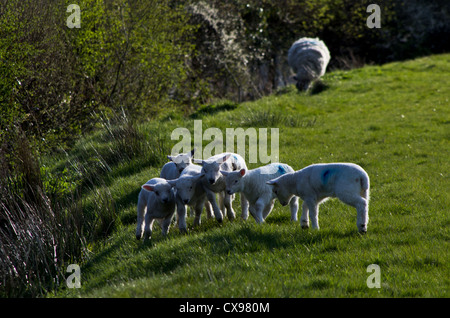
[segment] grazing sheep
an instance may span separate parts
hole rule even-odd
[[[175,179],[179,177],[184,168],[192,164],[192,160],[195,150],[196,149],[192,149],[191,152],[184,154],[179,154],[175,156],[168,155],[167,157],[170,161],[165,164],[162,169],[160,174],[160,178],[163,178],[167,180],[171,180]]]
[[[236,217],[232,207],[232,203],[234,196],[225,193],[225,181],[223,176],[220,172],[220,170],[227,171],[232,171],[239,170],[243,168],[247,168],[244,160],[240,155],[232,153],[223,153],[211,157],[206,160],[194,160],[194,162],[199,163],[202,167],[202,171],[205,175],[202,179],[202,183],[208,199],[212,206],[215,217],[220,223],[224,219],[221,210],[225,211],[226,208],[228,218],[232,220]],[[248,217],[248,201],[242,193],[241,198],[242,217],[245,221]],[[221,209],[218,206],[216,200],[215,193],[218,193],[221,206]]]
[[[194,164],[191,164],[184,169],[179,178],[167,181],[175,188],[176,194],[176,198],[177,212],[179,228],[181,232],[187,232],[186,217],[186,205],[188,205],[195,210],[195,214],[194,225],[199,225],[201,221],[201,214],[206,202],[207,217],[211,219],[212,215],[211,207],[207,199],[206,193],[200,179],[204,177],[204,173],[202,173],[202,167]]]
[[[170,224],[175,211],[175,198],[174,191],[171,184],[168,183],[167,180],[160,178],[153,178],[143,185],[139,195],[137,207],[137,218],[136,239],[140,239],[144,231],[144,239],[149,239],[151,236],[153,223],[155,219],[159,220],[162,227],[162,232],[164,236],[168,233]]]
[[[308,212],[312,223],[313,228],[319,229],[318,216],[319,208],[319,204],[330,197],[336,197],[345,203],[356,208],[357,212],[357,226],[360,233],[367,233],[369,194],[370,183],[368,174],[359,166],[351,163],[330,163],[328,164],[314,164],[292,173],[289,173],[269,181],[266,183],[273,186],[273,192],[276,194],[282,205],[286,205],[291,197],[294,195],[298,196],[304,201],[302,206],[301,225],[304,229],[309,227]]]
[[[288,63],[295,73],[294,79],[297,81],[296,86],[299,91],[306,91],[310,86],[311,82],[319,78],[324,75],[330,59],[330,53],[324,42],[317,38],[302,38],[294,42],[288,52]]]
[[[272,191],[272,187],[266,184],[266,182],[282,175],[286,173],[295,171],[288,165],[280,163],[272,163],[249,171],[245,168],[233,172],[221,171],[221,172],[225,177],[226,189],[226,193],[230,195],[237,192],[244,194],[249,203],[249,209],[250,213],[255,219],[257,223],[262,223],[272,210],[276,196]],[[298,197],[294,197],[290,200],[291,220],[297,221],[298,201]]]

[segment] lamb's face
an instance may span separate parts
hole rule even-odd
[[[272,191],[276,196],[282,206],[286,206],[294,195],[287,189],[275,179],[276,180],[271,180],[266,183],[272,186]]]
[[[210,183],[208,184],[214,185],[219,179],[222,176],[220,172],[220,164],[216,162],[208,162],[204,161],[202,165],[203,166],[202,171],[204,172],[206,180]]]
[[[176,156],[170,156],[169,160],[170,159],[173,163],[174,162],[177,169],[180,174],[184,169],[185,168],[192,163],[191,157],[189,155],[185,154],[180,154]]]
[[[225,178],[226,190],[225,190],[227,194],[231,195],[237,192],[241,192],[243,190],[243,186],[242,177],[246,174],[246,170],[244,169],[239,170],[241,171],[226,172],[228,171],[221,171]]]
[[[194,150],[191,151],[191,152],[183,154],[179,154],[175,156],[167,156],[169,160],[170,160],[175,163],[177,169],[180,174],[188,165],[192,164],[192,159],[194,154]]]
[[[176,186],[177,194],[181,200],[184,204],[188,204],[192,199],[195,193],[195,189],[199,180],[203,177],[203,174],[195,176],[188,176],[182,177],[176,180]]]
[[[155,194],[157,200],[164,204],[169,202],[173,200],[174,198],[172,187],[168,182],[162,182],[164,183],[159,183],[154,185],[144,184],[142,187],[144,190],[152,192]]]

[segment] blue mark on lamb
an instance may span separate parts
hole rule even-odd
[[[287,171],[284,169],[286,168],[281,165],[279,165],[278,168],[278,172],[281,174],[285,174]]]
[[[332,169],[327,169],[323,172],[322,177],[322,182],[325,186],[328,183],[329,179],[334,173],[335,171]]]

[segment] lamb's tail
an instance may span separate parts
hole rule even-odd
[[[361,193],[361,197],[365,198],[368,202],[370,198],[370,183],[369,178],[367,174],[365,174],[360,177],[361,190],[360,195]]]

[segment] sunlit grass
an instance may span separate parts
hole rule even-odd
[[[226,221],[221,225],[205,218],[199,228],[192,228],[193,218],[188,218],[189,235],[181,235],[174,225],[165,239],[157,225],[150,244],[134,240],[136,204],[140,185],[160,173],[153,163],[141,157],[124,159],[105,172],[107,183],[98,185],[109,189],[120,219],[112,235],[91,245],[92,256],[82,267],[82,288],[74,290],[62,288],[56,296],[109,297],[388,297],[449,297],[448,261],[449,257],[450,155],[450,55],[440,55],[404,62],[329,73],[322,79],[328,88],[315,95],[299,94],[293,89],[286,89],[274,95],[209,114],[205,111],[201,115],[203,127],[216,127],[224,131],[229,127],[278,127],[280,159],[297,170],[313,163],[326,162],[353,162],[362,166],[370,175],[371,187],[368,233],[362,236],[356,232],[356,210],[336,200],[329,200],[320,206],[320,231],[302,230],[298,224],[290,221],[288,210],[277,203],[266,223],[258,226],[251,217],[245,222],[239,219],[233,222]],[[157,133],[164,139],[166,150],[178,141],[170,141],[170,132],[177,127],[187,127],[192,133],[193,119],[155,123],[151,122],[138,127],[146,139]],[[381,289],[369,289],[366,284],[369,264],[379,264],[381,272]],[[93,193],[85,193],[85,200],[95,205],[99,198]],[[101,138],[91,141],[99,148],[105,145]],[[237,199],[234,205],[236,213],[240,216],[240,206]]]

